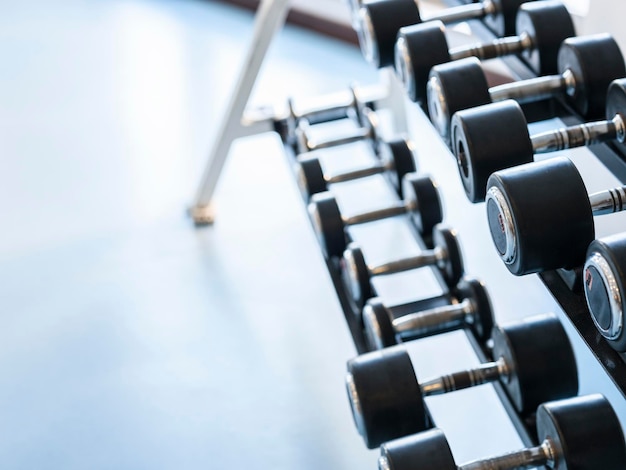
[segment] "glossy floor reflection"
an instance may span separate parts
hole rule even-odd
[[[71,1],[14,3],[2,10],[0,47],[4,61],[0,82],[1,209],[4,219],[0,248],[0,296],[3,301],[0,356],[0,459],[3,468],[274,468],[374,468],[377,453],[365,451],[353,426],[343,386],[345,360],[355,354],[279,143],[272,134],[242,141],[233,150],[217,195],[218,221],[211,229],[195,230],[185,215],[251,31],[253,15],[218,3],[194,1],[124,1],[92,2]],[[289,93],[308,95],[341,89],[357,77],[367,84],[377,78],[365,65],[357,49],[288,27],[275,43],[255,93],[255,103],[282,102]]]

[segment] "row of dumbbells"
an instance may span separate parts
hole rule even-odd
[[[375,0],[358,5],[357,14],[361,41],[366,57],[381,67],[395,64],[396,72],[405,85],[408,96],[426,106],[435,127],[452,148],[467,198],[474,203],[485,201],[491,235],[498,253],[512,274],[521,275],[560,268],[571,269],[584,265],[584,288],[594,323],[612,347],[620,351],[626,351],[625,311],[622,303],[624,262],[622,258],[626,235],[596,241],[592,214],[603,214],[625,210],[626,188],[620,187],[588,195],[581,177],[572,163],[561,157],[551,161],[533,162],[533,155],[610,141],[624,150],[626,99],[626,68],[621,51],[613,38],[606,34],[576,37],[571,17],[563,4],[554,1],[512,2],[482,2],[483,10],[499,16],[502,28],[494,28],[495,33],[511,34],[514,29],[517,36],[498,39],[493,42],[449,50],[443,25],[438,21],[421,22],[415,1]],[[529,134],[528,123],[520,104],[557,97],[579,116],[594,120],[604,115],[605,119],[533,135]],[[486,73],[478,59],[492,58],[516,53],[539,77],[489,88]],[[475,18],[476,3],[458,8],[443,18],[455,22]]]
[[[420,23],[415,2],[373,1],[361,6],[358,12],[360,39],[365,56],[380,67],[394,64],[410,98],[429,107],[431,121],[453,149],[468,198],[474,202],[486,199],[491,234],[498,252],[513,274],[522,274],[560,267],[577,267],[585,260],[585,294],[596,325],[614,348],[624,351],[626,344],[622,333],[624,310],[621,305],[625,238],[621,236],[595,241],[592,214],[620,211],[626,198],[623,187],[589,196],[574,165],[566,159],[509,171],[497,171],[507,167],[511,153],[527,164],[535,152],[555,150],[613,139],[621,143],[625,133],[622,117],[624,63],[620,50],[609,36],[568,39],[574,31],[564,6],[552,1],[523,5],[516,15],[517,36],[484,45],[449,50],[441,21],[398,30],[392,21],[400,19]],[[405,350],[391,350],[362,356],[349,363],[347,385],[355,422],[370,447],[381,445],[380,469],[449,469],[528,468],[542,465],[551,468],[623,468],[626,462],[624,440],[619,422],[603,396],[562,399],[576,391],[575,366],[566,337],[554,331],[541,341],[541,335],[551,331],[546,318],[527,322],[528,329],[495,327],[492,340],[495,361],[480,368],[419,383]],[[531,391],[540,391],[533,397],[542,400],[561,400],[540,405],[536,414],[539,446],[457,467],[443,432],[434,429],[387,443],[383,442],[430,427],[423,397],[487,381],[500,379],[521,414],[529,411],[519,405]],[[514,98],[521,102],[551,97],[561,93],[578,114],[593,119],[606,110],[606,120],[530,138],[520,106],[505,99]],[[535,73],[555,75],[489,89],[481,64],[475,59],[464,59],[455,64],[435,65],[470,56],[486,58],[519,52]],[[456,22],[462,9],[467,13],[463,20],[499,10],[504,25],[512,2],[503,1],[458,8],[449,18]],[[501,109],[492,105],[455,116],[455,112],[494,101],[504,101]],[[552,359],[565,367],[557,371],[541,370]],[[544,358],[522,349],[545,345]],[[567,365],[574,364],[574,372],[568,378]],[[368,327],[381,337],[381,327]],[[524,375],[532,369],[533,379]],[[391,49],[385,43],[395,42]]]
[[[432,244],[440,253],[456,253],[440,265],[444,278],[451,288],[449,293],[424,302],[438,307],[415,310],[416,302],[409,306],[386,306],[382,300],[374,298],[365,301],[371,293],[371,276],[397,271],[392,265],[408,269],[425,264],[426,257],[436,259],[434,252],[419,260],[403,260],[376,267],[367,267],[360,249],[346,244],[345,224],[334,198],[327,193],[312,198],[312,214],[327,254],[334,256],[344,250],[342,266],[350,281],[346,283],[355,303],[363,305],[362,319],[370,347],[379,351],[361,355],[349,362],[346,380],[348,395],[356,426],[369,448],[381,446],[380,469],[457,468],[443,431],[435,428],[424,397],[451,392],[496,381],[502,385],[520,416],[536,420],[539,446],[503,456],[469,464],[466,468],[527,468],[531,465],[549,465],[555,467],[578,465],[582,468],[622,468],[626,453],[621,426],[608,402],[599,395],[573,398],[578,392],[577,368],[571,345],[558,319],[553,315],[540,315],[515,324],[494,327],[492,308],[485,287],[477,280],[462,278],[463,265],[455,235],[438,225],[433,226]],[[463,327],[470,328],[481,341],[489,341],[492,360],[472,370],[461,371],[419,382],[407,351],[396,345],[401,342]],[[405,213],[410,207],[414,219],[422,220],[422,211],[433,211],[432,223],[441,218],[441,208],[436,188],[431,179],[410,173],[404,176]],[[300,155],[300,183],[308,182],[306,166],[312,155]],[[359,218],[370,221],[378,217],[371,213]],[[307,197],[312,196],[307,190],[310,185],[300,184]],[[582,419],[590,421],[583,429],[580,425]],[[590,445],[588,433],[592,433],[595,442]],[[411,147],[407,144],[403,151],[408,155]],[[432,203],[424,206],[421,196]],[[317,174],[322,166],[316,162]],[[387,171],[393,171],[393,166],[387,166]]]
[[[329,177],[324,174],[321,164],[311,153],[299,156],[299,181],[306,199],[311,199],[310,212],[324,251],[330,258],[342,255],[345,284],[356,306],[362,307],[362,319],[370,347],[381,351],[364,354],[348,362],[346,384],[356,426],[370,448],[381,446],[380,469],[457,468],[443,433],[435,428],[424,398],[494,381],[500,382],[520,415],[536,419],[539,446],[507,455],[469,464],[461,468],[528,468],[535,465],[546,465],[555,468],[622,468],[626,453],[621,426],[608,402],[599,395],[574,398],[578,390],[576,363],[566,334],[556,316],[544,315],[511,325],[494,327],[492,308],[484,285],[478,281],[463,277],[463,263],[455,232],[441,226],[442,210],[437,188],[431,178],[416,174],[410,143],[402,139],[386,142],[380,140],[375,132],[361,132],[361,139],[341,138],[303,148],[308,150],[325,148],[359,140],[371,140],[378,161],[368,170],[357,170],[341,176]],[[407,353],[397,343],[457,328],[469,328],[481,342],[489,344],[492,360],[473,370],[459,372],[419,382]],[[407,213],[420,234],[433,233],[427,242],[432,249],[414,258],[393,261],[380,266],[368,266],[360,249],[349,242],[345,227]],[[408,305],[386,306],[381,299],[372,298],[371,277],[427,266],[434,265],[451,291],[441,296]],[[380,173],[388,174],[403,200],[395,206],[349,217],[342,216],[336,201],[327,191],[328,185]],[[375,114],[367,110],[368,122],[375,122]],[[299,135],[300,143],[307,142],[306,132]],[[426,309],[415,308],[421,304],[431,305]]]
[[[362,308],[362,320],[370,348],[380,350],[358,356],[347,364],[346,385],[356,427],[369,448],[381,447],[380,469],[457,468],[444,433],[436,428],[424,398],[493,382],[499,381],[522,419],[536,421],[538,446],[464,465],[460,468],[525,468],[541,465],[557,468],[622,468],[626,458],[626,447],[620,424],[609,403],[600,395],[577,397],[578,379],[575,358],[567,336],[556,316],[549,314],[529,318],[522,322],[495,327],[489,296],[483,284],[473,279],[463,278],[463,264],[456,234],[440,225],[442,210],[436,186],[430,178],[408,171],[395,171],[410,166],[396,163],[398,154],[412,162],[411,146],[406,140],[395,140],[396,151],[388,154],[380,168],[390,176],[404,201],[394,207],[346,218],[341,215],[337,202],[328,191],[330,184],[355,179],[359,173],[351,172],[349,177],[325,177],[321,164],[314,154],[302,154],[299,158],[299,180],[305,199],[311,200],[310,211],[325,253],[332,257],[342,255],[345,284],[355,304]],[[432,228],[431,251],[414,258],[394,261],[381,266],[368,266],[361,250],[346,240],[345,226],[409,212],[420,233]],[[458,328],[470,328],[479,340],[489,345],[491,360],[476,368],[419,381],[408,353],[399,343],[452,330]],[[435,265],[450,288],[447,294],[405,305],[388,306],[380,299],[372,298],[371,277],[424,266]],[[320,182],[319,191],[312,191],[313,181]],[[335,139],[335,145],[346,143],[347,139]],[[365,177],[375,173],[364,171],[360,175]],[[432,308],[420,309],[421,304],[428,304]],[[328,141],[321,148],[327,148],[332,144]],[[374,142],[374,150],[381,142]]]
[[[396,273],[429,265],[436,266],[446,284],[454,287],[464,273],[461,252],[454,230],[441,226],[442,212],[436,185],[431,178],[415,173],[416,166],[410,143],[404,139],[385,141],[370,137],[379,158],[372,166],[342,174],[329,176],[324,173],[319,158],[310,152],[299,156],[299,182],[306,199],[311,198],[310,211],[323,249],[329,258],[342,255],[346,285],[357,308],[361,308],[372,294],[371,277]],[[622,210],[626,195],[622,187],[588,196],[579,173],[569,159],[557,158],[512,170],[496,172],[489,181],[487,209],[491,232],[496,248],[511,271],[517,275],[559,268],[571,268],[584,264],[584,288],[589,308],[596,326],[614,348],[620,351],[626,350],[626,333],[624,329],[624,304],[618,300],[624,297],[624,284],[626,237],[620,235],[595,241],[592,213],[604,213]],[[345,227],[395,216],[408,213],[411,221],[432,249],[412,258],[391,261],[379,266],[368,266],[361,250],[350,242]],[[403,199],[395,204],[366,213],[343,216],[333,195],[327,191],[330,184],[383,173],[388,176]],[[365,107],[370,122],[375,122],[375,113]],[[346,139],[336,139],[335,144],[344,143]]]

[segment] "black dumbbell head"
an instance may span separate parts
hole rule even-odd
[[[347,362],[348,371],[346,381],[348,394],[355,423],[368,448],[372,449],[392,439],[422,431],[429,428],[429,422],[422,394],[409,356],[403,348],[395,347],[363,354]]]
[[[362,315],[365,337],[370,350],[378,350],[398,344],[397,338],[393,324],[393,317],[391,313],[379,298],[369,299],[363,309]]]
[[[324,192],[328,189],[321,164],[317,157],[306,154],[301,154],[297,160],[296,175],[297,173],[297,183],[305,199],[307,199],[313,194]]]
[[[391,441],[383,444],[380,449],[379,470],[458,470],[445,435],[440,429],[431,429],[423,432]]]
[[[576,35],[575,30],[571,16],[563,3],[559,1],[541,1],[525,3],[521,5],[516,17],[516,34],[527,33],[532,39],[533,47],[522,52],[521,56],[537,75],[547,75],[556,74],[558,70],[557,59],[560,47],[563,41]]]
[[[408,96],[413,102],[422,102],[426,107],[426,90],[428,78],[431,68],[438,64],[446,63],[450,61],[449,49],[445,34],[445,25],[440,21],[431,21],[402,28],[398,34],[398,42],[395,53],[396,72],[404,86]]]
[[[520,5],[529,0],[492,0],[496,7],[496,14],[486,16],[483,21],[496,35],[501,37],[506,36],[511,36],[515,34],[516,20],[516,16]]]
[[[400,138],[387,141],[380,141],[378,148],[379,153],[379,157],[383,164],[391,163],[394,169],[386,173],[392,184],[398,191],[400,196],[403,197],[402,186],[402,181],[405,175],[417,171],[413,150],[411,142],[404,138]]]
[[[540,441],[548,440],[555,449],[554,455],[555,461],[551,468],[557,469],[584,470],[623,470],[626,460],[626,446],[620,422],[609,402],[602,396],[597,394],[546,403],[539,407],[537,413],[537,426],[538,436]]]
[[[607,90],[613,80],[626,76],[626,69],[623,56],[619,47],[613,37],[607,34],[569,38],[561,46],[558,57],[558,68],[561,73],[570,70],[576,81],[576,89],[569,91],[574,93],[569,99],[576,111],[587,119],[598,119],[605,115]]]
[[[611,121],[615,116],[619,114],[625,122],[626,120],[626,79],[616,79],[610,85],[607,93],[606,114],[606,118]],[[626,146],[624,143],[624,135],[618,137],[616,145],[620,146],[623,151],[626,151]]]
[[[493,351],[494,361],[502,357],[511,369],[507,378],[501,381],[518,412],[525,414],[532,413],[543,402],[576,396],[578,389],[578,377],[575,357],[567,335],[560,322],[554,313],[530,317],[522,321],[503,326],[494,327],[492,336],[494,344]]]
[[[342,278],[351,298],[355,305],[357,311],[361,311],[365,301],[373,296],[371,284],[371,276],[362,251],[355,243],[351,243],[344,252],[341,262]]]
[[[405,176],[403,180],[403,190],[404,200],[411,206],[410,215],[415,226],[419,232],[424,238],[427,245],[429,245],[429,239],[435,226],[443,220],[443,211],[438,188],[436,182],[428,175],[421,175],[416,173],[412,173]]]
[[[440,224],[433,229],[433,242],[434,246],[443,249],[447,255],[447,258],[443,265],[443,269],[439,269],[448,286],[456,286],[464,273],[464,262],[456,231]]]
[[[373,0],[363,4],[359,11],[358,16],[359,25],[357,31],[361,48],[366,60],[379,68],[394,65],[394,49],[398,31],[403,27],[421,22],[421,20],[416,2],[412,0]]]
[[[488,292],[486,288],[482,282],[476,279],[469,278],[463,279],[453,291],[453,295],[460,301],[469,300],[473,303],[473,311],[471,327],[479,341],[483,342],[490,338],[494,322],[493,310]]]
[[[626,234],[619,234],[594,240],[589,246],[583,276],[586,301],[597,329],[613,348],[620,352],[626,352],[626,310],[624,302],[626,301]]]
[[[427,89],[427,97],[430,119],[440,134],[449,145],[450,142],[450,125],[451,117],[458,111],[490,103],[491,99],[486,77],[479,60],[475,56],[435,66],[431,69]]]
[[[314,194],[309,205],[308,209],[317,237],[324,252],[329,257],[333,257],[340,256],[346,248],[346,240],[344,230],[344,223],[339,208],[335,199],[329,192]]]
[[[491,236],[497,251],[507,267],[513,274],[520,275],[560,268],[574,268],[583,264],[587,248],[594,238],[594,223],[591,206],[583,180],[573,163],[565,157],[557,157],[496,172],[489,178],[486,205],[488,222]]]
[[[469,200],[474,203],[484,201],[487,181],[492,172],[533,161],[534,152],[525,117],[519,104],[511,99],[499,102],[457,112],[452,118],[451,127],[452,148],[457,160],[457,164],[465,192]]]

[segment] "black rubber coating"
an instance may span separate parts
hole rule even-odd
[[[379,68],[390,66],[394,64],[394,52],[396,39],[399,31],[402,27],[414,24],[420,23],[421,20],[418,7],[415,1],[411,0],[374,0],[363,3],[362,8],[366,10],[371,22],[378,51],[378,61],[375,65]]]
[[[497,13],[494,15],[488,15],[482,21],[494,32],[496,36],[511,36],[515,34],[516,20],[516,15],[521,4],[530,0],[493,0],[496,6]]]
[[[445,34],[445,25],[440,21],[429,21],[424,23],[402,28],[398,33],[398,37],[403,37],[406,42],[407,49],[410,60],[415,86],[408,94],[409,99],[415,102],[420,102],[426,105],[426,88],[429,74],[432,67],[439,64],[450,62],[449,48]]]
[[[611,35],[604,34],[566,39],[560,49],[558,59],[558,68],[561,73],[569,69],[574,75],[577,85],[574,97],[567,98],[577,112],[587,119],[599,119],[605,115],[607,90],[613,80],[626,76],[626,68],[621,50]]]
[[[384,164],[390,159],[393,164],[394,171],[385,172],[393,185],[399,193],[400,197],[404,197],[402,189],[402,181],[405,175],[417,171],[416,162],[410,142],[404,138],[400,138],[380,143],[380,157]]]
[[[591,207],[585,186],[579,172],[571,161],[563,156],[497,172],[489,178],[487,186],[496,188],[500,190],[511,213],[514,234],[516,239],[516,252],[510,264],[505,265],[514,275],[521,275],[559,268],[573,268],[583,264],[587,248],[594,238],[594,222]],[[491,202],[487,206],[488,223],[494,243],[501,253],[502,251],[498,245],[503,232],[502,221],[504,217]]]
[[[512,370],[507,379],[501,381],[518,412],[525,414],[534,413],[538,406],[543,402],[576,396],[578,392],[578,376],[575,356],[567,335],[558,318],[553,314],[545,314],[531,317],[502,327],[495,327],[492,336],[494,344],[493,351],[494,361],[503,358]]]
[[[392,470],[457,470],[457,466],[455,462],[447,440],[443,432],[439,429],[434,429],[386,443],[381,446],[381,457],[387,460]]]
[[[616,79],[610,85],[607,93],[606,114],[606,118],[610,120],[614,118],[619,113],[626,122],[626,79]],[[626,145],[616,140],[616,145],[621,148],[622,151],[626,151]]]
[[[342,274],[344,282],[352,300],[359,312],[362,309],[367,299],[371,298],[374,294],[371,285],[371,276],[362,251],[355,243],[351,243],[347,248],[344,253],[342,261]]]
[[[317,157],[302,155],[298,157],[297,166],[297,181],[303,195],[308,199],[310,195],[327,191],[328,188],[321,164]]]
[[[539,407],[537,414],[537,429],[540,442],[549,439],[556,448],[556,460],[553,468],[565,468],[573,470],[623,470],[626,460],[626,446],[622,429],[615,412],[606,398],[599,394],[595,394],[547,403]]]
[[[537,75],[549,75],[556,74],[558,70],[558,55],[560,47],[563,41],[576,35],[572,18],[564,4],[559,1],[542,1],[526,3],[520,6],[516,20],[516,34],[527,33],[532,38],[533,46],[530,50],[522,52],[521,57]]]
[[[609,271],[614,277],[616,283],[615,287],[620,294],[622,301],[626,300],[626,236],[624,233],[594,240],[590,245],[587,251],[587,259],[595,253],[601,255],[608,264]],[[590,313],[601,327],[608,330],[613,322],[607,289],[597,270],[593,269],[584,271],[584,290],[587,303]],[[622,329],[618,336],[612,339],[607,339],[608,343],[616,350],[622,352],[626,352],[626,318],[622,307]]]
[[[449,287],[453,287],[457,285],[464,273],[464,263],[461,248],[458,241],[457,232],[453,229],[438,224],[433,230],[433,242],[435,246],[443,249],[447,254],[447,259],[444,268],[440,270],[445,282]]]
[[[319,241],[323,250],[327,257],[334,257],[341,256],[346,247],[345,229],[342,217],[339,208],[335,199],[330,193],[324,192],[313,195],[308,209]]]
[[[474,57],[435,66],[430,73],[430,81],[434,78],[438,81],[439,85],[438,93],[440,97],[433,95],[429,88],[428,95],[429,113],[430,119],[444,138],[448,141],[450,140],[450,122],[454,113],[461,110],[491,103],[491,98],[486,77],[479,60]],[[436,104],[440,100],[445,102],[445,108]]]
[[[428,429],[429,423],[421,391],[408,353],[401,347],[394,347],[361,355],[347,362],[348,373],[352,375],[361,413],[363,426],[363,437],[368,448],[372,449],[379,446],[384,442]],[[357,407],[351,398],[352,412],[358,414]]]
[[[373,298],[367,302],[363,310],[363,318],[364,330],[367,343],[370,350],[374,350],[389,347],[398,344],[394,328],[392,323],[393,317],[391,313],[385,306],[381,299],[377,298]]]
[[[488,178],[496,171],[533,161],[534,152],[525,117],[520,105],[514,99],[498,102],[460,111],[453,116],[451,126],[452,149],[457,159],[457,164],[465,192],[469,200],[474,203],[484,201]]]
[[[410,212],[411,219],[420,234],[425,237],[431,235],[435,226],[443,220],[443,210],[437,185],[431,176],[412,173],[405,176],[403,182],[403,189],[404,199],[416,208]]]
[[[453,295],[460,301],[468,299],[474,304],[473,321],[470,325],[478,340],[483,343],[489,339],[494,325],[494,320],[493,309],[487,289],[481,281],[471,278],[462,280],[454,290]]]

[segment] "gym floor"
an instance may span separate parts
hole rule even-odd
[[[5,222],[0,245],[2,316],[0,347],[0,460],[2,468],[188,468],[374,468],[377,453],[365,451],[352,423],[343,383],[345,361],[355,353],[277,136],[271,134],[240,141],[232,150],[217,196],[217,223],[211,228],[195,229],[186,215],[252,31],[253,13],[209,1],[116,0],[104,2],[42,1],[6,4],[0,23],[3,72],[0,76],[1,206]],[[344,89],[355,78],[365,83],[377,80],[356,49],[288,26],[273,47],[252,101],[259,104],[283,104],[289,94],[306,96]]]
[[[242,139],[234,144],[216,195],[217,220],[214,226],[196,229],[186,215],[252,31],[253,14],[218,2],[186,0],[112,0],[105,2],[34,0],[9,4],[0,19],[3,72],[0,76],[1,209],[5,222],[0,249],[0,295],[3,305],[0,341],[0,460],[3,468],[95,468],[374,469],[379,452],[366,450],[354,427],[344,388],[345,362],[356,354],[277,135],[268,134]],[[307,97],[344,89],[351,83],[374,84],[379,76],[366,65],[357,48],[287,26],[272,48],[251,101],[256,104],[283,104],[288,96]],[[468,428],[456,427],[456,435],[486,436],[482,427],[491,429],[489,442],[478,451],[473,438],[453,449],[461,460],[520,445],[510,426],[493,425],[505,415],[494,407],[493,418],[449,400],[438,407],[450,423],[464,421]],[[437,353],[424,349],[429,363]],[[470,390],[459,403],[468,403]]]

